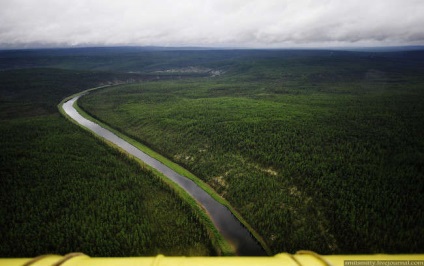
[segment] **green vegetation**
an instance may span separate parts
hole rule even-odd
[[[254,229],[261,234],[274,253],[283,251],[292,252],[301,249],[309,249],[322,253],[410,253],[423,252],[424,214],[422,207],[423,202],[424,120],[423,56],[419,53],[403,54],[330,53],[284,55],[282,51],[259,56],[253,52],[251,59],[246,57],[209,65],[225,68],[225,75],[213,78],[209,77],[178,81],[149,82],[103,89],[81,98],[80,105],[91,115],[182,165],[212,187],[235,207]]]
[[[212,243],[219,255],[229,256],[230,255],[234,255],[236,251],[234,249],[230,244],[221,234],[214,225],[212,221],[199,204],[183,189],[157,170],[148,166],[141,160],[130,155],[129,155],[131,159],[138,161],[142,166],[152,170],[155,175],[160,178],[162,182],[166,183],[178,196],[179,198],[184,200],[188,204],[190,205],[191,209],[194,213],[193,215],[200,220],[202,226],[205,226],[208,232],[208,238]],[[107,125],[91,117],[75,103],[74,106],[82,116],[98,124],[107,129],[145,153],[161,162],[180,174],[190,178],[196,182],[196,183],[210,194],[217,200],[231,209],[232,208],[227,201],[217,195],[214,190],[182,167],[174,163],[157,153],[147,147],[115,130]],[[87,90],[86,92],[101,89],[102,87]],[[245,223],[239,214],[235,213],[240,220]],[[60,105],[64,103],[68,99],[64,99]],[[60,107],[60,112],[64,112]],[[109,144],[113,147],[115,145]],[[72,98],[72,96],[66,98]]]
[[[61,99],[84,89],[122,80],[128,75],[97,72],[50,69],[20,69],[0,72],[0,170],[0,230],[1,234],[0,257],[30,257],[48,253],[65,254],[76,250],[94,256],[128,256],[165,254],[170,255],[212,255],[216,252],[211,243],[209,233],[203,225],[198,213],[186,202],[181,199],[179,192],[172,189],[156,175],[125,155],[113,149],[59,115],[56,106]]]
[[[274,253],[309,249],[322,253],[422,253],[424,228],[423,196],[424,126],[424,53],[420,51],[385,53],[370,52],[225,50],[207,51],[150,50],[135,48],[87,48],[16,51],[0,51],[0,177],[0,230],[2,238],[0,256],[17,257],[81,251],[93,256],[173,254],[214,254],[217,243],[201,215],[192,208],[194,204],[181,201],[185,194],[171,189],[159,178],[58,115],[56,105],[65,97],[88,88],[109,84],[143,81],[139,84],[102,89],[81,99],[82,107],[96,118],[179,164],[201,179],[229,202],[264,239]]]

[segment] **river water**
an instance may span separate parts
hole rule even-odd
[[[62,108],[68,116],[86,128],[123,149],[132,155],[143,161],[148,165],[156,169],[181,187],[197,201],[200,205],[204,207],[209,215],[215,226],[220,232],[231,244],[235,246],[237,254],[241,256],[264,256],[266,253],[250,233],[228,209],[213,198],[191,180],[177,173],[157,160],[146,154],[108,130],[93,122],[88,120],[80,115],[73,106],[80,96],[76,96],[63,104]]]

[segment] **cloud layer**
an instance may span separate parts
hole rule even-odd
[[[112,45],[206,46],[279,47],[308,46],[375,45],[408,45],[424,44],[424,0],[369,0],[365,1],[351,0],[177,0],[72,0],[0,0],[0,47],[19,47],[38,44],[57,46]]]

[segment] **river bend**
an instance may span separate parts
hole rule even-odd
[[[228,208],[218,202],[191,180],[179,174],[165,165],[141,151],[129,143],[108,130],[93,122],[81,116],[73,106],[81,95],[78,95],[65,102],[62,106],[65,113],[72,119],[84,127],[93,132],[97,135],[118,146],[125,151],[141,160],[145,163],[163,174],[181,187],[199,203],[205,209],[215,226],[224,237],[228,241],[234,246],[238,255],[245,256],[256,256],[267,255],[263,249],[250,233],[228,209]]]

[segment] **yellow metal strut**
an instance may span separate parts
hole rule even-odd
[[[266,266],[286,266],[321,265],[347,266],[384,265],[399,265],[424,266],[424,254],[402,255],[390,255],[386,254],[366,255],[321,255],[308,251],[300,251],[295,254],[282,253],[271,257],[167,257],[160,255],[153,257],[118,257],[110,258],[90,257],[82,253],[71,253],[65,256],[53,255],[45,255],[34,258],[12,258],[0,259],[0,266],[64,266],[117,266],[121,265],[130,266],[208,266],[216,265],[221,266],[251,266],[255,265]]]

